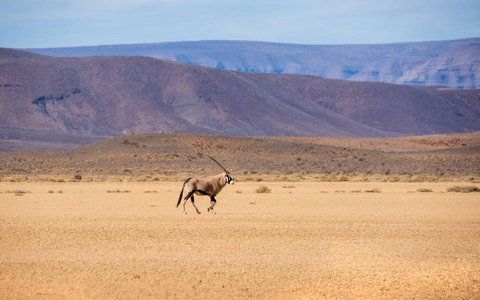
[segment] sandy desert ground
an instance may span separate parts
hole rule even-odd
[[[191,204],[187,204],[188,215],[183,215],[180,208],[174,208],[182,185],[178,182],[136,183],[22,183],[0,182],[0,298],[7,299],[238,299],[250,298],[259,299],[445,299],[480,299],[480,194],[445,192],[453,183],[396,183],[362,182],[319,183],[299,182],[239,182],[226,188],[217,198],[216,215],[207,214],[208,198],[197,198],[196,202],[202,214],[197,216]],[[271,188],[271,193],[255,193],[260,184]],[[433,192],[417,192],[419,188],[431,189]]]

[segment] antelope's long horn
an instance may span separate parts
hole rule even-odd
[[[208,156],[208,157],[221,167],[226,173],[229,173],[219,162],[212,157],[210,156]]]

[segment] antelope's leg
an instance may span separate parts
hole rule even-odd
[[[216,214],[213,208],[214,207],[216,203],[216,198],[215,200],[214,196],[211,196],[211,205],[208,209],[209,212],[211,210],[213,214]]]
[[[183,208],[182,210],[184,214],[187,214],[185,210],[185,205],[189,197],[193,195],[193,192],[188,192],[183,201]]]
[[[194,196],[192,193],[191,200],[191,201],[198,214],[202,214],[201,213],[196,206],[194,200]]]

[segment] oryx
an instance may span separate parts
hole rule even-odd
[[[177,207],[178,207],[182,199],[184,189],[187,195],[183,199],[183,208],[182,210],[184,214],[187,214],[185,210],[185,205],[188,199],[191,198],[191,202],[199,215],[201,213],[196,206],[194,202],[194,194],[201,196],[210,196],[211,201],[211,205],[207,211],[215,214],[214,207],[216,203],[215,197],[223,188],[227,184],[234,184],[233,180],[230,176],[228,171],[217,161],[213,158],[209,156],[209,158],[219,165],[225,172],[218,175],[210,176],[201,179],[193,178],[188,178],[184,183],[177,203]]]

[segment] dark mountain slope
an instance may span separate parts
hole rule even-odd
[[[480,111],[479,90],[465,90],[332,80],[310,76],[243,73],[202,67],[144,57],[53,58],[3,48],[0,52],[0,127],[4,130],[34,130],[48,132],[52,134],[74,134],[84,136],[113,136],[125,134],[156,132],[181,132],[249,136],[289,135],[294,136],[362,136],[367,137],[472,132],[480,130]]]

